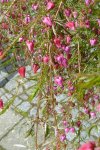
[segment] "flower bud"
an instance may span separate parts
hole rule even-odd
[[[0,109],[3,109],[4,106],[3,101],[4,100],[0,99]]]
[[[28,40],[27,39],[26,44],[30,52],[33,53],[34,51],[34,41],[30,41]]]
[[[52,22],[50,18],[51,17],[44,17],[42,21],[43,21],[44,25],[45,23],[46,25],[51,27],[52,26]]]
[[[90,44],[91,46],[95,46],[97,44],[97,40],[95,39],[90,39]]]
[[[24,78],[25,76],[26,68],[23,66],[19,68],[18,71],[19,75]]]
[[[75,30],[75,23],[73,22],[67,22],[65,26],[69,29],[71,30]]]
[[[50,10],[54,8],[55,6],[54,2],[50,1],[47,3],[47,10]]]

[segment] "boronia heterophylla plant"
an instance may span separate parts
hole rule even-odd
[[[24,81],[25,79],[32,80],[37,84],[32,87],[32,92],[29,97],[28,101],[32,106],[32,110],[34,107],[34,99],[36,99],[36,104],[37,112],[35,117],[29,116],[29,110],[26,115],[20,110],[16,110],[22,115],[32,120],[32,127],[28,133],[29,137],[34,130],[35,146],[36,150],[42,149],[49,150],[61,150],[66,149],[77,150],[75,149],[84,150],[90,150],[99,149],[100,144],[98,136],[92,134],[92,129],[96,129],[98,133],[100,122],[99,123],[100,107],[99,91],[100,79],[99,73],[100,39],[100,4],[99,0],[43,0],[39,1],[33,0],[28,1],[26,0],[0,0],[0,11],[1,15],[0,20],[0,60],[6,62],[0,64],[2,66],[13,62],[16,65],[13,65],[14,69],[19,74],[18,78]],[[9,101],[8,103],[3,103],[3,99],[0,97],[0,114],[4,113],[10,105],[13,105],[14,99]],[[44,142],[40,144],[38,142],[38,129],[42,126],[44,129]],[[26,66],[30,65],[33,72],[33,76],[29,78],[27,76],[27,71]],[[91,136],[94,141],[90,141],[84,144],[80,147],[82,143],[87,141]],[[10,60],[6,59],[9,55]]]

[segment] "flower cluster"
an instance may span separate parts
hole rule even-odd
[[[36,97],[37,101],[36,105],[37,107],[37,116],[34,116],[34,124],[46,125],[45,138],[44,142],[51,136],[55,137],[52,142],[53,144],[46,146],[52,149],[59,149],[58,146],[62,150],[70,146],[71,141],[72,143],[72,149],[87,150],[93,150],[95,146],[94,142],[89,142],[83,145],[79,149],[79,144],[77,141],[84,141],[83,135],[84,129],[85,131],[90,133],[92,125],[92,123],[94,128],[98,128],[99,117],[100,109],[100,99],[98,87],[100,85],[99,68],[99,60],[100,34],[100,30],[99,1],[89,0],[79,0],[81,1],[73,0],[69,1],[65,0],[61,1],[53,0],[30,1],[24,0],[17,1],[7,0],[1,0],[0,2],[1,8],[0,13],[4,14],[0,20],[0,26],[1,30],[0,35],[0,58],[4,62],[6,57],[11,56],[15,58],[10,61],[14,60],[15,66],[15,70],[17,70],[18,75],[18,79],[21,78],[24,82],[27,77],[27,65],[31,66],[31,70],[33,71],[32,77],[29,78],[37,83],[32,88],[33,93],[29,97],[29,103],[34,107],[33,101]],[[4,100],[0,99],[0,111],[5,109],[3,101]],[[90,125],[87,130],[86,129],[89,120]],[[69,135],[74,138],[71,140],[69,139]],[[8,9],[9,7],[10,5],[12,9]],[[38,149],[37,144],[36,145],[36,149]],[[57,132],[55,135],[55,130]]]

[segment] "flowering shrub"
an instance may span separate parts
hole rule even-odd
[[[100,108],[99,88],[100,82],[99,70],[100,38],[100,18],[99,14],[100,4],[99,0],[43,0],[39,1],[31,0],[30,1],[24,0],[1,0],[0,3],[1,10],[0,25],[1,30],[0,37],[0,57],[2,61],[5,61],[5,66],[9,63],[15,63],[14,68],[19,74],[18,78],[23,80],[27,79],[32,80],[36,83],[32,88],[32,92],[29,97],[30,104],[34,103],[34,99],[38,100],[36,104],[37,110],[36,117],[29,116],[29,109],[27,117],[32,118],[32,127],[28,134],[29,136],[34,129],[34,134],[36,146],[36,149],[47,149],[45,150],[53,149],[60,150],[67,149],[92,150],[100,144],[98,141],[96,145],[92,142],[79,148],[80,143],[84,142],[91,137],[96,141],[99,136],[91,134],[93,129],[99,130]],[[44,126],[44,142],[39,145],[38,140],[38,129],[40,126]],[[14,100],[8,103],[3,104],[3,100],[1,98],[0,103],[1,114],[5,112],[9,106],[13,104]],[[29,79],[27,76],[27,72],[26,65],[30,65],[33,71],[33,76]],[[18,111],[19,113],[24,116],[24,112]],[[5,60],[9,55],[11,60]],[[32,105],[32,109],[35,107]],[[47,142],[49,138],[50,142]]]

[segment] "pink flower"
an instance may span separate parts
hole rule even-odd
[[[24,40],[23,36],[22,38],[21,36],[19,39],[19,42],[23,42]]]
[[[2,3],[7,2],[9,2],[9,0],[1,0]]]
[[[85,20],[85,24],[86,28],[90,28],[90,21],[89,20]]]
[[[29,15],[28,14],[25,18],[25,23],[28,24],[31,20]]]
[[[4,22],[1,24],[3,29],[7,30],[9,27],[7,23],[5,22]]]
[[[70,16],[71,12],[71,10],[70,9],[66,9],[65,8],[64,13],[68,18]]]
[[[69,36],[67,36],[66,39],[67,44],[70,44],[71,40],[71,37]]]
[[[95,100],[99,100],[99,95],[95,94],[93,96],[94,101]]]
[[[52,26],[52,22],[50,18],[51,17],[44,17],[43,19],[43,23],[46,24],[46,25],[51,27]]]
[[[55,6],[54,2],[50,1],[47,3],[47,10],[50,10],[54,8]]]
[[[91,111],[87,108],[84,108],[84,112],[87,114],[91,113],[89,112]]]
[[[90,141],[86,143],[81,146],[78,150],[94,150],[95,146],[95,142],[91,141]]]
[[[54,79],[55,84],[56,84],[61,87],[63,86],[63,78],[60,76],[56,76]]]
[[[68,123],[65,119],[63,122],[64,127],[65,126],[69,125],[68,124]]]
[[[23,66],[18,69],[18,74],[19,72],[20,76],[24,78],[25,76],[26,68]]]
[[[92,0],[85,0],[85,4],[88,6],[94,1]]]
[[[98,21],[98,24],[100,28],[100,19],[96,20]]]
[[[97,111],[100,112],[100,103],[99,103],[96,108]]]
[[[60,55],[56,56],[55,59],[61,66],[66,67],[68,66],[67,59],[65,58],[64,57],[61,53]]]
[[[73,127],[71,127],[69,131],[73,133],[75,132],[75,128]]]
[[[28,40],[27,39],[26,44],[30,52],[33,53],[34,51],[34,41],[30,41]]]
[[[75,23],[73,22],[67,22],[66,25],[66,27],[70,29],[71,30],[75,30]]]
[[[90,112],[90,115],[92,119],[96,117],[96,113],[94,112]]]
[[[78,12],[74,11],[75,12],[71,12],[73,13],[73,17],[76,18],[77,18],[78,14]]]
[[[78,21],[75,21],[75,27],[77,28],[79,26]]]
[[[55,37],[54,39],[54,43],[58,49],[59,48],[61,47],[61,39],[58,37],[59,38]]]
[[[32,4],[32,10],[35,11],[38,9],[38,4]]]
[[[97,40],[95,39],[90,39],[90,44],[91,46],[95,46],[97,44]]]
[[[4,100],[0,99],[0,109],[3,109],[4,106],[3,101]]]
[[[39,65],[37,64],[33,64],[32,68],[35,75],[35,72],[36,74],[39,68]]]
[[[66,46],[64,50],[67,54],[70,53],[71,48],[69,47],[71,46]]]
[[[74,91],[75,89],[73,85],[68,87],[69,91]]]
[[[64,134],[63,133],[60,137],[60,141],[62,142],[66,140],[66,135]]]
[[[65,133],[68,133],[70,129],[71,128],[65,128]]]
[[[73,95],[72,94],[71,92],[67,92],[69,93],[67,94],[69,97]]]
[[[43,59],[43,61],[46,65],[49,61],[49,56],[44,56]]]

